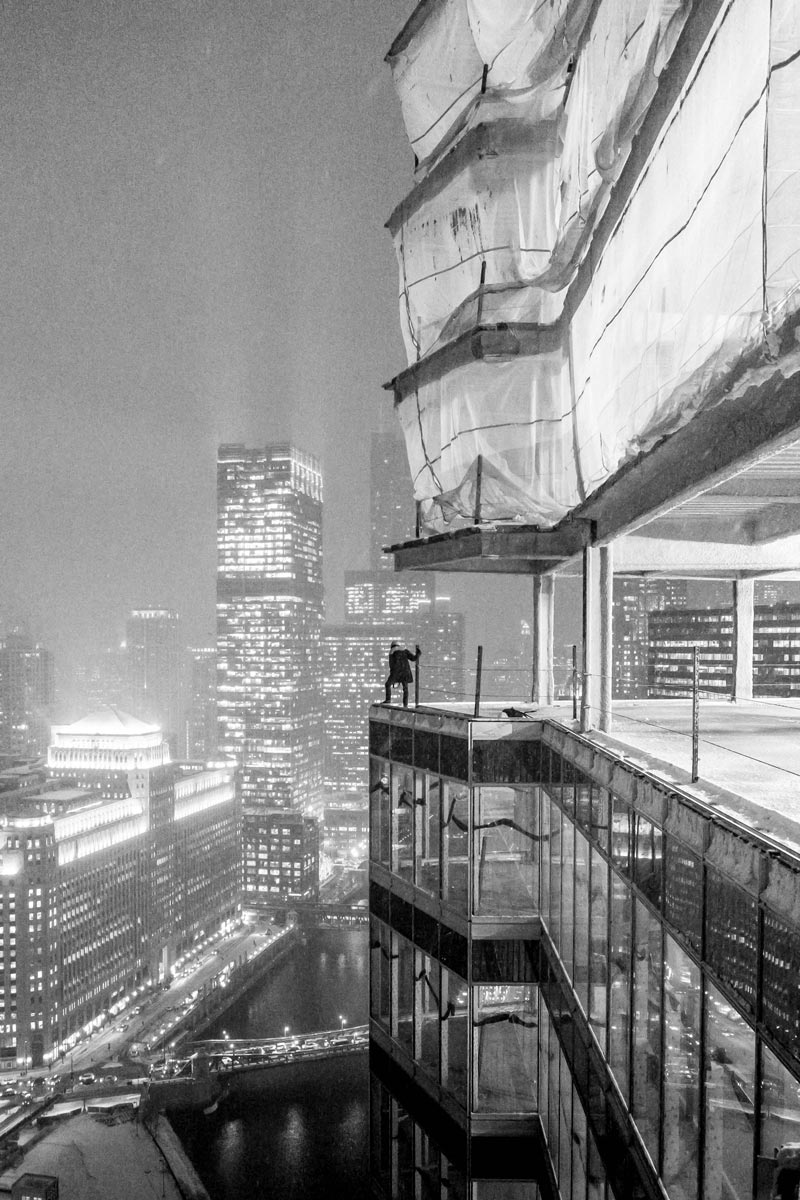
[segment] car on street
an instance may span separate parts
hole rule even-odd
[[[90,1071],[82,1073],[79,1077],[79,1081],[81,1084],[88,1085],[95,1083],[96,1079],[96,1075]]]

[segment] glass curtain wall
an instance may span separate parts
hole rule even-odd
[[[468,783],[373,757],[371,859],[460,917],[527,917],[541,913],[545,954],[554,953],[589,1029],[672,1200],[773,1200],[800,1183],[800,991],[800,932],[767,906],[737,865],[737,852],[710,862],[697,831],[699,819],[677,795],[644,811],[634,788],[626,798],[596,784],[552,750],[540,754],[545,777],[529,782]],[[577,1094],[553,1024],[534,984],[469,982],[465,950],[453,953],[455,930],[437,917],[438,948],[412,943],[410,930],[388,932],[388,914],[371,925],[373,1018],[461,1108],[482,1114],[539,1111],[563,1197],[602,1198],[607,1184],[582,1106],[592,1099]],[[713,824],[714,839],[732,836]]]
[[[551,771],[541,782],[540,852],[541,914],[547,935],[671,1200],[771,1200],[800,1186],[800,1070],[789,1069],[764,1041],[759,1043],[752,1021],[758,1009],[758,905],[756,899],[702,859],[696,849],[671,835],[628,800],[587,780],[574,766],[567,771],[554,752],[543,756]],[[568,1151],[561,1131],[569,1110],[578,1137],[583,1123],[571,1093],[572,1082],[546,1009],[541,1005],[539,1107],[562,1194],[597,1192],[591,1139],[583,1161]],[[800,933],[770,912],[763,917],[763,980],[761,998],[767,1034],[781,1038],[800,1063],[794,1031],[800,1027],[797,979],[800,974]],[[717,976],[728,983],[725,991],[717,985]]]

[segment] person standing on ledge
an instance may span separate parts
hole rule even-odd
[[[398,683],[402,686],[403,706],[408,708],[408,685],[414,680],[410,667],[410,662],[417,662],[422,654],[418,645],[415,654],[397,642],[393,641],[390,646],[389,661],[389,673],[385,686],[385,703],[391,703],[391,688]]]

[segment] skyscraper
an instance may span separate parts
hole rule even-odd
[[[170,609],[153,607],[133,610],[128,619],[126,629],[129,705],[134,715],[140,719],[157,723],[175,752],[182,726],[182,679],[178,613]]]
[[[241,766],[244,804],[273,808],[304,808],[317,801],[322,785],[322,719],[320,645],[323,605],[322,574],[322,479],[317,459],[286,444],[251,450],[241,445],[221,446],[218,461],[218,565],[217,598],[219,753],[237,758]]]
[[[639,576],[620,576],[614,579],[613,598],[613,691],[615,696],[621,698],[645,697],[648,693],[648,619],[650,614],[668,609],[686,607],[687,582],[680,579],[650,579]]]
[[[0,641],[0,752],[13,755],[34,756],[44,753],[48,742],[50,709],[54,696],[53,656],[51,652],[20,633],[10,633]]]
[[[345,571],[344,624],[325,628],[323,644],[325,720],[325,787],[331,791],[361,792],[365,798],[368,785],[366,765],[367,729],[363,716],[366,704],[382,695],[391,640],[419,643],[424,651],[418,667],[421,702],[461,693],[463,686],[464,614],[449,611],[449,602],[436,597],[436,577],[432,572],[401,576],[394,574],[392,558],[382,548],[408,536],[415,526],[414,503],[409,483],[405,445],[395,430],[373,434],[371,445],[371,520],[370,571]]]
[[[415,504],[409,474],[405,443],[396,428],[372,434],[370,463],[372,503],[371,508],[371,570],[393,573],[394,565],[392,557],[381,552],[383,547],[402,541],[415,530]]]
[[[188,690],[185,720],[185,753],[188,758],[207,759],[216,755],[217,735],[216,679],[217,656],[215,647],[190,647],[188,654]]]

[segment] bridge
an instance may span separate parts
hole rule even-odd
[[[345,901],[337,903],[293,902],[289,911],[296,914],[299,926],[303,928],[313,927],[330,927],[347,928],[366,924],[370,920],[366,897],[359,901]]]
[[[227,1078],[237,1072],[340,1056],[364,1050],[368,1044],[368,1024],[267,1039],[209,1039],[190,1043],[179,1056],[164,1060],[164,1078],[203,1077],[209,1074]]]
[[[368,1046],[368,1025],[268,1039],[214,1039],[192,1043],[184,1052],[153,1065],[151,1079],[145,1087],[142,1100],[143,1116],[148,1119],[160,1111],[200,1110],[206,1113],[214,1112],[219,1103],[243,1094],[258,1092],[267,1082],[271,1069],[301,1064],[364,1052]]]

